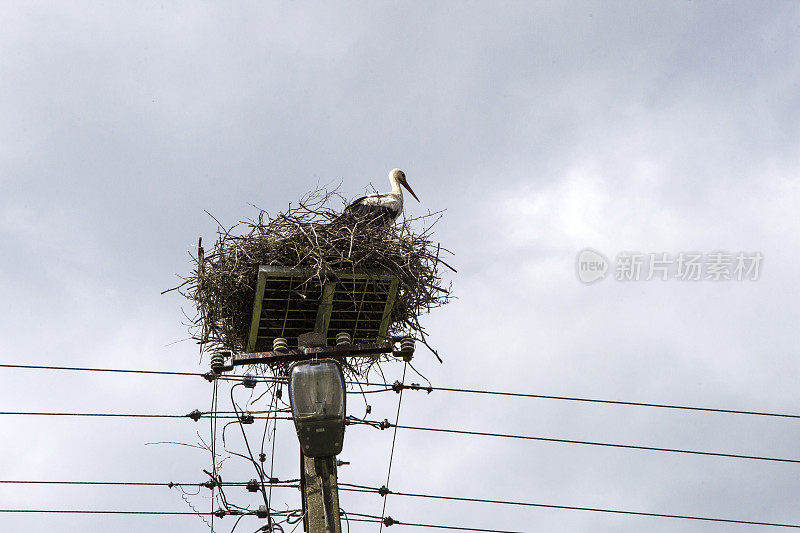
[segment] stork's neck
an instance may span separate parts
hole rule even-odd
[[[390,174],[389,179],[392,186],[391,194],[400,197],[402,200],[402,190],[400,185],[399,180],[394,174]]]

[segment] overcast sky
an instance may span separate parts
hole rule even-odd
[[[3,2],[0,6],[0,339],[3,363],[206,371],[184,327],[179,294],[159,295],[190,269],[188,253],[200,235],[211,242],[216,228],[205,209],[227,225],[257,213],[251,203],[275,214],[317,184],[341,180],[343,193],[354,197],[371,184],[383,191],[389,169],[402,167],[422,203],[406,202],[409,214],[447,209],[436,237],[454,253],[456,301],[423,319],[445,364],[420,349],[414,365],[437,386],[798,413],[798,298],[800,166],[800,4],[793,2],[618,2],[250,3],[167,2],[93,3]],[[398,491],[800,524],[798,465],[539,442],[398,431],[390,488]],[[800,459],[798,420],[455,394],[406,392],[399,420],[404,424]],[[0,441],[1,479],[205,482],[209,454],[192,448],[146,443],[207,439],[208,426],[190,421],[24,417],[4,416]],[[200,378],[4,370],[0,392],[1,410],[187,413],[210,405],[211,387]],[[753,527],[573,511],[422,500],[389,496],[386,512],[400,521],[527,531],[599,532],[754,531]],[[176,488],[0,486],[0,507],[8,509],[102,509],[191,511]],[[619,253],[717,252],[763,254],[756,281],[615,280],[614,261]],[[209,528],[196,516],[162,517],[0,514],[2,531],[205,531]],[[354,426],[347,431],[340,481],[375,486],[385,483],[392,433]],[[587,246],[602,252],[611,264],[607,278],[587,286],[576,277],[576,254]],[[298,477],[297,442],[289,422],[277,430],[276,477]],[[380,515],[381,497],[342,492],[345,511]],[[390,393],[370,395],[374,419],[393,418],[398,397]],[[234,456],[223,467],[226,481],[254,478],[248,465]],[[276,488],[273,505],[283,509],[300,507],[297,491]],[[205,489],[187,500],[205,512],[211,504]],[[243,489],[228,496],[243,506],[259,502]],[[363,416],[363,399],[350,396],[351,415]],[[261,523],[247,516],[235,531],[254,531]],[[234,520],[215,521],[215,531],[230,532]],[[378,528],[352,522],[354,533]],[[385,368],[393,381],[402,368]],[[229,432],[232,450],[243,445]]]

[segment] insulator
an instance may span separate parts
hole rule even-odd
[[[221,372],[221,371],[224,366],[225,358],[223,354],[218,352],[211,355],[210,364],[212,371],[217,373]]]
[[[287,339],[282,337],[276,337],[273,341],[273,351],[288,351],[289,350]]]
[[[405,353],[409,353],[413,354],[415,350],[415,339],[411,337],[404,337],[400,342],[401,352]]]
[[[260,486],[258,480],[254,479],[250,479],[246,484],[245,486],[248,492],[257,492],[260,488]]]
[[[350,334],[346,332],[339,332],[336,336],[336,345],[348,345],[352,344],[352,338]]]

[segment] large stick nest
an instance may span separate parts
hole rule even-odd
[[[197,312],[189,324],[192,337],[201,345],[201,351],[228,350],[240,352],[245,349],[250,329],[259,265],[272,265],[304,269],[310,272],[308,283],[320,283],[331,273],[346,271],[359,272],[379,270],[399,278],[398,291],[390,317],[389,336],[412,336],[433,350],[429,344],[419,318],[432,309],[448,303],[451,297],[451,284],[442,278],[443,268],[456,271],[441,258],[450,252],[432,240],[433,228],[442,213],[431,213],[419,217],[402,219],[393,225],[384,226],[342,215],[330,205],[345,200],[338,192],[319,189],[306,194],[297,205],[273,217],[261,209],[254,220],[246,220],[226,229],[218,222],[217,241],[205,255],[201,247],[193,257],[194,269],[181,286],[183,294],[195,304]]]

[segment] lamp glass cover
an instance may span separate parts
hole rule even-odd
[[[297,364],[292,369],[290,380],[292,407],[295,418],[310,420],[337,419],[344,419],[344,403],[343,399],[344,391],[343,377],[340,368],[334,363],[327,360],[314,363],[304,364]]]

